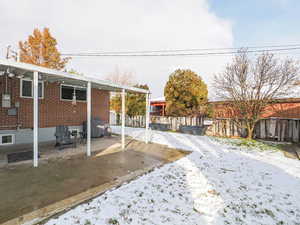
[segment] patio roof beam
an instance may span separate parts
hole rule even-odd
[[[122,150],[126,149],[125,148],[125,89],[123,89],[121,94],[122,102],[122,116],[121,120],[122,118],[121,131],[121,142]]]
[[[91,82],[89,82],[91,81],[87,82],[87,156],[91,156]]]
[[[56,82],[65,82],[65,79],[61,78],[48,78],[45,80],[51,83]]]
[[[148,144],[149,140],[149,128],[150,112],[150,95],[148,92],[146,95],[146,119],[145,123],[146,121],[145,130],[145,143]]]
[[[34,167],[38,167],[38,126],[39,128],[38,121],[39,114],[38,99],[38,87],[39,73],[36,71],[34,71],[33,74],[33,165]]]

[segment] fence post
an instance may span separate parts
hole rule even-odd
[[[261,138],[264,139],[265,139],[266,136],[265,131],[265,120],[262,120],[261,125],[260,123],[261,127],[260,125],[260,130]]]
[[[227,124],[227,134],[229,138],[231,134],[230,129],[230,119],[227,119],[226,126]]]

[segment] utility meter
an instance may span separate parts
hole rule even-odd
[[[10,108],[11,106],[11,98],[10,94],[3,94],[2,97],[2,107],[5,108]]]

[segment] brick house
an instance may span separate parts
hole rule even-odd
[[[109,106],[110,92],[122,92],[122,96],[125,96],[126,92],[133,92],[145,94],[149,97],[149,91],[147,90],[115,84],[108,81],[99,80],[91,77],[71,74],[33,65],[6,60],[0,60],[0,150],[10,145],[33,143],[34,155],[34,166],[37,166],[38,156],[38,143],[55,140],[55,130],[57,125],[68,125],[70,130],[75,129],[80,132],[83,122],[87,122],[87,154],[90,155],[91,135],[91,118],[97,118],[109,124]],[[122,148],[124,148],[125,133],[122,130]]]
[[[42,141],[49,141],[54,140],[55,127],[59,125],[65,125],[69,126],[73,129],[80,130],[83,123],[87,119],[86,108],[86,87],[82,86],[77,86],[66,84],[62,84],[58,82],[51,83],[46,81],[39,81],[39,128],[40,136]],[[32,143],[33,115],[33,83],[31,79],[2,76],[0,78],[0,96],[9,95],[11,99],[9,108],[1,105],[0,110],[0,136],[4,136],[11,135],[10,138],[12,144]],[[96,117],[107,123],[109,122],[109,91],[92,88],[92,117]],[[1,141],[0,145],[9,144]],[[76,98],[76,102],[74,105],[74,94]]]

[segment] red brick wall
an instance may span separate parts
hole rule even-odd
[[[60,83],[52,83],[44,82],[44,98],[39,100],[39,127],[53,127],[59,125],[77,126],[82,124],[86,119],[86,102],[77,101],[77,105],[73,106],[71,101],[60,101]],[[8,90],[11,94],[13,108],[16,102],[20,102],[19,115],[19,123],[21,124],[21,128],[33,128],[33,98],[20,98],[20,80],[16,78],[12,79],[8,79]],[[92,89],[92,117],[98,117],[102,120],[109,122],[109,92],[96,89]],[[7,125],[17,125],[17,116],[7,116],[7,108],[2,108],[0,105],[0,129],[8,129]],[[5,81],[4,77],[0,77],[0,88],[1,102],[2,100],[2,94],[5,90]]]
[[[270,117],[289,118],[300,118],[300,102],[281,102],[283,103],[278,103],[267,106],[263,114],[263,117],[267,118]]]
[[[267,106],[262,114],[263,119],[264,118],[274,117],[281,118],[300,118],[300,102],[291,100],[291,101],[275,103],[271,104]],[[214,104],[214,117],[217,118],[228,118],[232,117],[232,112],[226,107],[226,103],[216,103],[218,104]]]

